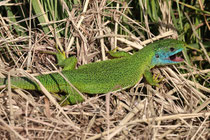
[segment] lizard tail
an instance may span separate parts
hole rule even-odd
[[[7,84],[6,83],[6,79],[2,78],[1,80],[0,78],[0,86]]]
[[[20,88],[28,90],[38,90],[40,89],[38,85],[39,84],[37,84],[33,81],[26,77],[11,77],[11,87],[14,88]],[[8,79],[6,78],[4,79],[0,79],[0,85],[7,85],[8,83]]]

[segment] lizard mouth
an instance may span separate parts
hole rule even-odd
[[[185,60],[182,58],[177,56],[177,54],[173,54],[175,55],[169,56],[169,59],[174,62],[183,62]]]

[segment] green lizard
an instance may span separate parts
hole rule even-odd
[[[118,52],[116,56],[120,58],[92,63],[80,66],[78,69],[73,69],[77,61],[73,61],[73,64],[63,70],[62,73],[80,92],[84,93],[93,94],[106,93],[117,90],[124,89],[134,86],[140,79],[144,75],[148,83],[152,85],[157,85],[158,81],[153,79],[150,69],[155,66],[171,64],[176,64],[184,61],[182,58],[176,56],[176,54],[182,51],[184,47],[184,43],[181,41],[170,39],[162,40],[150,44],[132,55],[127,54]],[[63,92],[67,93],[69,103],[73,104],[81,102],[84,100],[76,91],[72,89],[70,85],[65,81],[61,75],[57,73],[42,75],[36,77],[45,87],[49,92],[57,93],[58,92]],[[12,77],[11,80],[12,88],[20,88],[28,90],[41,90],[38,84],[26,77]],[[0,79],[0,85],[7,84],[7,79]],[[63,62],[59,62],[61,66]],[[64,65],[66,67],[66,61]],[[112,55],[116,55],[111,53],[110,53]]]

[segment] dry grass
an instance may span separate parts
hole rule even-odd
[[[162,75],[164,78],[159,87],[151,87],[150,85],[144,84],[143,80],[134,87],[128,90],[100,95],[89,96],[84,94],[87,100],[80,104],[62,107],[58,104],[51,94],[42,86],[42,92],[30,92],[19,89],[11,90],[10,84],[7,91],[3,88],[0,95],[0,139],[86,139],[90,140],[97,139],[206,139],[210,137],[210,119],[209,121],[210,112],[209,108],[210,100],[209,96],[210,88],[200,84],[195,79],[191,81],[191,77],[199,76],[203,77],[210,72],[210,69],[200,70],[185,63],[179,66],[167,66],[153,69],[153,73]],[[0,44],[4,47],[6,54],[1,54],[0,67],[1,65],[1,72],[12,75],[21,74],[14,68],[19,68],[21,72],[33,79],[34,77],[23,72],[23,68],[28,68],[26,72],[33,73],[43,73],[55,70],[51,63],[55,63],[55,59],[53,55],[41,53],[43,52],[56,52],[55,45],[59,42],[66,53],[76,54],[78,59],[78,65],[84,64],[107,59],[106,51],[114,48],[118,46],[120,50],[129,51],[135,48],[140,49],[145,45],[159,39],[170,37],[177,38],[177,32],[160,26],[159,30],[161,34],[156,36],[152,34],[147,23],[146,29],[123,13],[127,6],[121,7],[117,6],[109,9],[103,2],[99,3],[92,1],[86,1],[82,14],[76,16],[75,11],[69,11],[69,18],[59,22],[69,22],[73,36],[70,38],[57,38],[52,39],[52,36],[29,29],[22,29],[30,32],[30,36],[16,36],[11,33],[9,22],[3,22],[9,20],[0,16],[0,33],[6,37],[0,38]],[[138,37],[128,30],[121,23],[121,17],[127,18],[127,22],[132,26],[136,27],[138,31],[146,30],[151,38],[141,42]],[[118,34],[117,29],[113,30],[109,28],[108,24],[112,24],[115,26],[121,26],[127,34],[126,36]],[[108,17],[113,17],[109,20],[103,20]],[[178,71],[185,71],[184,75]],[[4,59],[8,57],[10,61]],[[163,11],[167,14],[168,11]],[[54,24],[51,21],[50,25]],[[162,21],[167,23],[169,21]],[[19,44],[26,44],[25,46]],[[209,78],[205,80],[208,82]],[[13,62],[12,64],[7,62]]]

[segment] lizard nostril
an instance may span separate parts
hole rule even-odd
[[[170,49],[171,53],[172,52],[175,50],[172,46]]]

